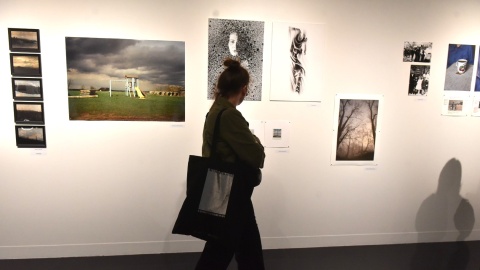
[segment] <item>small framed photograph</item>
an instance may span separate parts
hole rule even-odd
[[[45,127],[43,126],[15,126],[16,138],[16,143],[18,148],[46,148],[46,144]]]
[[[12,28],[8,28],[9,42],[9,47],[10,51],[15,52],[40,52],[40,44],[39,29],[28,29]]]
[[[16,76],[37,77],[41,77],[42,74],[41,69],[41,58],[40,54],[29,54],[15,53],[11,53],[10,55],[11,71],[11,75]]]
[[[14,115],[15,123],[20,124],[45,124],[44,117],[44,107],[42,102],[14,102]]]
[[[12,78],[12,86],[13,98],[16,100],[43,100],[43,94],[42,79],[38,78]]]

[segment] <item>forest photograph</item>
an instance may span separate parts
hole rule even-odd
[[[336,133],[335,161],[374,161],[376,140],[378,111],[379,105],[379,100],[361,99],[340,99],[338,105],[338,123]]]

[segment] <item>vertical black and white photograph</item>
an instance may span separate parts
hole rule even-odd
[[[45,124],[44,117],[44,110],[43,103],[39,102],[14,102],[14,115],[15,123],[20,124]]]
[[[8,28],[9,38],[9,45],[10,51],[15,52],[40,52],[40,44],[39,29],[30,29],[12,28]]]
[[[270,100],[287,101],[310,101],[317,102],[321,100],[321,85],[322,75],[321,68],[324,39],[324,24],[291,23],[285,22],[274,22],[272,28],[272,48],[271,71],[271,79]]]
[[[43,96],[42,79],[38,78],[12,78],[12,88],[13,98],[16,100],[43,100]]]
[[[238,60],[244,68],[248,69],[250,76],[250,83],[245,101],[260,101],[262,93],[263,48],[264,42],[264,22],[258,21],[235,20],[219,19],[209,19],[208,38],[208,86],[207,99],[214,99],[216,87],[216,81],[221,73],[224,69],[223,63],[225,59],[230,58]]]
[[[16,143],[18,148],[46,148],[45,126],[15,126],[16,132]]]
[[[332,165],[370,165],[375,163],[379,130],[378,126],[380,113],[381,96],[371,95],[366,95],[362,96],[356,95],[337,95],[335,102],[335,106],[334,137],[335,139],[332,145]]]
[[[427,63],[431,62],[432,54],[432,47],[433,43],[431,42],[417,42],[405,41],[404,44],[403,58],[403,62],[422,62]]]
[[[430,65],[411,65],[410,72],[409,83],[408,96],[426,96],[428,92],[429,83],[430,77]]]
[[[475,49],[475,45],[457,44],[448,44],[448,51],[444,89],[444,90],[449,91],[471,91],[472,83],[472,78],[474,69]]]
[[[40,54],[32,54],[10,53],[11,73],[12,76],[22,76],[37,77],[41,77],[42,73],[41,66],[41,58]]]

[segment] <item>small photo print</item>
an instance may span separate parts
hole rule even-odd
[[[274,128],[273,131],[273,139],[281,139],[282,137],[282,129],[280,129]]]
[[[448,111],[451,112],[456,112],[463,111],[463,100],[449,100],[448,103]]]
[[[25,78],[12,78],[12,86],[13,98],[16,100],[43,100],[43,96],[42,81],[41,79]]]
[[[442,115],[451,116],[467,116],[468,107],[470,107],[469,104],[470,100],[468,97],[456,96],[445,96],[444,99],[442,110]],[[475,104],[470,104],[473,105]]]
[[[403,62],[421,62],[428,63],[431,61],[432,55],[432,47],[433,43],[431,42],[415,42],[405,41],[404,44],[403,58]]]
[[[11,71],[11,75],[16,76],[39,77],[42,75],[41,70],[41,58],[40,54],[24,54],[10,53]]]
[[[409,87],[408,91],[408,95],[410,96],[427,95],[428,91],[430,76],[430,66],[428,65],[412,65],[410,69]]]
[[[44,124],[44,108],[43,103],[39,102],[14,102],[14,113],[15,123],[20,124]]]
[[[28,29],[12,28],[8,28],[9,40],[9,47],[10,51],[15,52],[40,52],[40,46],[39,29]]]
[[[15,126],[16,132],[16,143],[18,148],[46,148],[45,126]]]

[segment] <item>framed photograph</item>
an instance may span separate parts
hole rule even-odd
[[[11,75],[14,76],[37,77],[41,77],[42,73],[41,72],[41,58],[40,54],[31,54],[11,53],[10,55],[11,71]]]
[[[224,69],[223,62],[226,58],[232,58],[238,60],[244,68],[248,70],[250,74],[250,82],[248,92],[244,100],[247,101],[260,101],[262,96],[262,88],[264,40],[264,21],[235,20],[211,18],[208,21],[208,82],[207,99],[211,100],[215,97],[216,82],[219,76]]]
[[[43,94],[42,79],[38,78],[12,78],[12,86],[13,98],[16,100],[43,100]]]
[[[44,107],[42,102],[14,102],[14,115],[15,123],[20,124],[45,124],[44,117]]]
[[[383,95],[353,94],[337,94],[335,98],[335,109],[331,161],[332,165],[348,165],[367,166],[378,165],[378,141],[380,138],[380,126],[382,114],[383,99]]]
[[[18,148],[46,148],[46,144],[45,127],[43,126],[15,126],[16,138],[16,143]]]
[[[64,91],[68,93],[69,119],[73,121],[79,120],[96,121],[160,121],[185,122],[185,41],[143,40],[100,38],[66,37],[66,59],[67,87]]]
[[[324,32],[324,24],[314,24],[287,22],[273,22],[272,37],[271,78],[276,78],[271,80],[270,96],[270,100],[275,101],[296,101],[321,102],[321,88],[323,76],[322,67],[323,61],[317,61],[324,58],[324,41],[326,40]]]
[[[264,146],[268,148],[290,148],[289,137],[290,133],[291,125],[290,121],[284,120],[274,120],[270,121],[265,121],[265,136],[263,142]]]
[[[28,29],[12,28],[8,28],[9,42],[9,47],[10,51],[17,52],[40,52],[40,46],[39,29]]]

